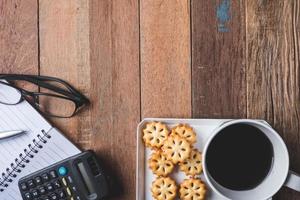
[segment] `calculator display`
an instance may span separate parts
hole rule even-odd
[[[88,175],[87,170],[82,162],[81,162],[77,164],[79,172],[83,180],[83,183],[88,192],[88,195],[90,195],[94,193],[94,189],[91,181],[89,176]]]

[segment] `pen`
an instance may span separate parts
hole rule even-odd
[[[5,139],[7,138],[16,136],[26,133],[26,131],[22,130],[13,130],[11,131],[6,131],[0,132],[0,141],[1,139]]]

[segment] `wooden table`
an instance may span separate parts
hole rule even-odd
[[[123,186],[123,195],[115,199],[130,200],[135,199],[135,167],[136,145],[135,132],[137,124],[143,117],[243,118],[257,118],[266,119],[282,135],[288,146],[291,157],[291,169],[300,172],[300,121],[299,117],[300,99],[299,85],[300,81],[299,61],[300,57],[300,0],[241,0],[237,1],[223,0],[90,0],[63,0],[59,1],[47,0],[0,0],[0,60],[1,72],[10,73],[36,74],[56,76],[67,80],[91,99],[92,105],[79,115],[71,119],[52,119],[53,123],[83,149],[94,149],[111,167]],[[300,199],[300,194],[283,188],[274,199],[291,200]]]

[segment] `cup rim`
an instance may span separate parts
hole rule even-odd
[[[284,177],[282,177],[281,183],[274,192],[271,196],[266,196],[266,200],[272,197],[284,184],[289,172],[289,156],[287,147],[280,135],[265,121],[263,120],[257,121],[259,120],[249,119],[234,119],[228,121],[221,124],[215,129],[213,131],[211,135],[206,142],[203,149],[203,172],[207,182],[209,185],[217,194],[226,199],[228,199],[228,197],[221,193],[214,185],[210,179],[210,175],[207,170],[206,161],[206,155],[209,145],[216,135],[223,129],[231,125],[239,123],[243,123],[254,124],[265,128],[271,131],[276,138],[281,144],[285,151],[287,160],[288,160],[287,165],[287,169]]]

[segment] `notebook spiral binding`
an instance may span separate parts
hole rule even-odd
[[[38,134],[36,139],[33,139],[31,144],[28,144],[28,148],[24,149],[24,153],[20,153],[18,158],[15,159],[13,163],[10,164],[10,167],[7,168],[6,171],[1,174],[0,179],[0,192],[3,192],[9,185],[18,174],[22,172],[22,171],[34,156],[38,153],[39,149],[42,149],[44,144],[48,143],[46,142],[52,137],[43,130],[40,130],[42,134]]]

